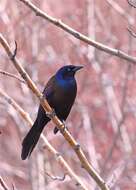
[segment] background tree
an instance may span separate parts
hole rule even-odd
[[[77,100],[68,120],[67,124],[72,134],[82,146],[89,160],[97,171],[101,174],[110,187],[131,190],[135,189],[135,145],[136,139],[135,134],[136,130],[135,125],[135,69],[135,64],[103,52],[82,42],[43,19],[34,15],[32,11],[19,1],[15,0],[11,4],[6,0],[2,0],[0,4],[0,17],[1,31],[8,40],[14,49],[14,42],[16,39],[18,46],[17,56],[22,65],[41,90],[48,79],[60,66],[67,64],[73,64],[84,65],[84,71],[78,76],[79,84]],[[108,0],[102,1],[98,0],[70,1],[63,1],[59,0],[55,2],[51,0],[41,1],[36,0],[35,4],[50,15],[57,18],[87,36],[108,46],[121,50],[129,55],[136,56],[135,39],[127,30],[128,27],[134,30],[135,22],[136,10],[130,6],[127,2]],[[0,114],[1,126],[0,147],[0,157],[1,163],[0,170],[0,174],[7,182],[10,187],[12,183],[19,189],[30,189],[30,184],[33,189],[44,189],[46,184],[47,189],[69,189],[78,189],[67,175],[62,183],[60,180],[54,180],[53,176],[64,176],[65,172],[59,166],[52,155],[47,151],[43,149],[42,143],[39,143],[39,148],[36,148],[34,155],[26,162],[22,162],[20,158],[21,144],[22,139],[28,130],[25,126],[26,124],[13,108],[1,97],[0,102],[1,113]],[[24,110],[28,112],[32,118],[35,118],[38,104],[39,103],[25,85],[17,80],[1,74],[0,76],[1,80],[0,87],[18,102]],[[63,156],[76,173],[94,189],[96,185],[79,165],[79,163],[69,146],[60,135],[54,136],[52,132],[53,125],[50,123],[44,132],[47,138],[51,143]],[[7,56],[1,47],[0,55],[1,57],[0,69],[2,74],[3,71],[17,75],[15,69],[8,62]]]

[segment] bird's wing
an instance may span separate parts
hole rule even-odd
[[[53,77],[51,77],[49,81],[47,83],[44,89],[43,93],[45,97],[47,100],[51,98],[54,93],[55,79],[54,75]]]

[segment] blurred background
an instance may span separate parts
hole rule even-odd
[[[78,92],[76,101],[68,118],[66,124],[74,137],[83,149],[89,161],[111,188],[117,190],[136,190],[136,125],[136,65],[105,53],[82,42],[43,19],[38,17],[19,0],[13,0],[12,3],[8,0],[0,0],[0,31],[8,41],[14,51],[15,46],[14,42],[16,41],[18,46],[17,53],[17,57],[24,68],[41,91],[51,75],[55,73],[57,69],[64,65],[70,64],[79,65],[84,65],[84,69],[77,74]],[[43,143],[41,140],[29,160],[23,162],[20,157],[21,151],[21,143],[23,138],[29,129],[27,122],[17,113],[15,109],[0,96],[0,168],[0,175],[5,181],[9,187],[21,190],[64,189],[62,190],[73,189],[71,190],[80,189],[70,177],[66,176],[65,180],[61,181],[52,179],[47,173],[53,176],[63,177],[66,172],[58,163],[50,152],[43,148]],[[136,32],[136,10],[129,5],[127,1],[118,0],[56,0],[33,0],[34,4],[50,15],[59,19],[70,26],[93,39],[110,47],[119,49],[131,55],[136,56],[136,40],[126,28],[129,28]],[[28,113],[34,121],[39,103],[37,99],[27,87],[27,86],[14,78],[9,77],[0,73],[0,88],[10,96]],[[89,176],[81,166],[74,152],[68,144],[60,134],[54,135],[53,130],[54,126],[51,122],[43,132],[49,141],[62,155],[75,172],[85,183],[90,185],[91,189],[96,189],[97,185]],[[0,71],[5,71],[13,74],[19,76],[16,70],[13,66],[1,45],[0,50]]]

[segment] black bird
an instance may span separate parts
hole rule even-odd
[[[62,122],[66,120],[70,112],[70,111],[75,99],[77,91],[77,86],[75,78],[75,73],[83,67],[81,66],[68,65],[59,69],[55,75],[51,77],[44,89],[43,93],[49,104],[54,110],[56,114],[58,117]],[[22,152],[21,156],[22,160],[24,160],[31,155],[32,152],[37,143],[41,133],[44,127],[50,120],[50,119],[46,114],[42,106],[40,104],[38,112],[37,117],[32,127],[24,139],[22,143]],[[58,131],[58,129],[56,126],[54,130],[55,135]]]

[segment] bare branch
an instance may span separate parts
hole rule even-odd
[[[129,21],[129,22],[134,23],[134,21],[133,17],[132,17],[128,14],[129,13],[125,11],[116,1],[112,0],[106,0],[109,5],[112,6],[113,9],[118,13]]]
[[[5,190],[9,190],[9,189],[4,181],[0,175],[0,183],[3,189]]]
[[[132,29],[128,28],[127,29],[131,35],[135,38],[136,38],[136,34]]]
[[[26,82],[17,76],[8,72],[1,70],[0,69],[0,74],[1,74],[14,78],[23,83],[24,83]]]
[[[27,0],[19,0],[21,1],[28,7],[37,15],[35,16],[39,16],[43,18],[60,28],[72,35],[76,38],[94,47],[98,49],[114,56],[116,56],[120,58],[133,63],[136,64],[136,57],[131,56],[120,50],[109,47],[94,40],[92,40],[88,37],[75,30],[64,23],[60,20],[52,17],[50,16],[34,5],[34,4]]]
[[[110,187],[111,188],[113,188],[121,176],[124,171],[126,164],[124,160],[122,161],[117,165],[115,169],[112,169],[112,172],[109,176],[107,180]]]
[[[61,177],[57,176],[54,176],[45,171],[45,174],[51,178],[53,180],[64,181],[66,177],[66,174],[63,174],[65,175]]]
[[[73,149],[75,152],[81,163],[81,165],[89,174],[96,182],[102,190],[109,190],[109,188],[105,182],[95,170],[90,164],[87,159],[81,148],[69,132],[65,127],[63,123],[61,122],[57,116],[54,116],[52,119],[53,122],[58,128],[63,135],[66,140]],[[35,95],[36,95],[40,102],[46,112],[52,113],[52,110],[46,99],[44,97],[40,92],[29,76],[23,68],[19,62],[16,57],[11,61],[26,82],[28,86]],[[13,54],[9,45],[4,37],[0,33],[0,42],[10,58]]]
[[[0,96],[2,96],[9,104],[13,106],[16,111],[22,116],[22,118],[28,122],[31,127],[33,123],[28,113],[25,112],[13,99],[9,96],[1,89],[0,90]]]
[[[12,56],[11,59],[12,61],[14,59],[17,53],[17,42],[15,40],[15,48]]]
[[[112,143],[108,151],[106,158],[102,167],[101,172],[102,173],[105,171],[107,163],[108,163],[112,156],[114,150],[116,146],[118,139],[121,134],[120,133],[122,124],[124,123],[125,115],[123,115],[122,119],[120,121],[120,123],[119,121],[117,128],[118,126],[118,129],[115,135],[114,135]]]
[[[131,1],[133,0],[128,0],[128,4],[134,8],[136,8],[136,2]]]

